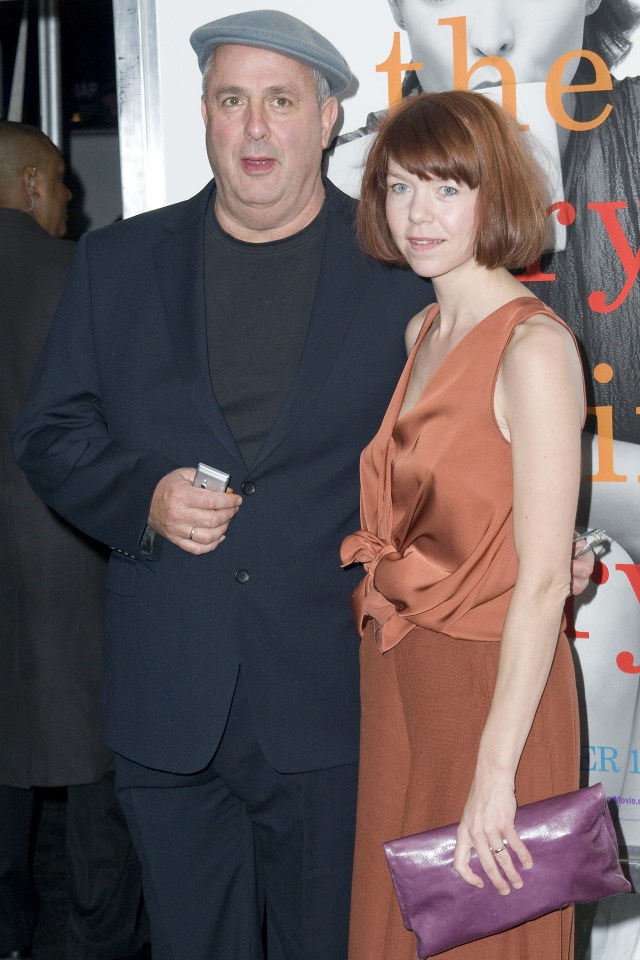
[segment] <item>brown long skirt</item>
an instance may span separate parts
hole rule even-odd
[[[383,841],[458,821],[462,813],[473,775],[479,740],[489,708],[497,670],[499,643],[458,640],[418,628],[382,656],[367,629],[361,647],[362,731],[357,833],[353,883],[349,960],[416,960],[416,938],[404,928],[381,846]],[[579,726],[574,668],[568,643],[561,635],[551,673],[522,756],[516,780],[518,803],[522,804],[578,788]],[[570,960],[573,956],[573,907],[569,907],[503,933],[467,944],[439,955],[447,960]]]

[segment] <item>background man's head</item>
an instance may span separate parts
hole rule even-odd
[[[65,164],[62,155],[48,137],[35,127],[9,121],[0,121],[0,207],[19,210],[28,214],[45,230],[52,236],[61,237],[67,232],[67,207],[72,195],[64,183]]]
[[[323,194],[320,173],[322,151],[328,144],[338,109],[335,94],[347,88],[352,76],[345,60],[327,39],[295,17],[276,11],[255,11],[221,18],[197,29],[190,38],[203,74],[202,113],[206,128],[207,151],[217,185],[216,212],[224,229],[245,240],[276,239],[302,229],[319,210]]]

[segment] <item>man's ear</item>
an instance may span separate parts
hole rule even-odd
[[[337,119],[339,109],[336,97],[329,97],[323,104],[321,109],[322,146],[324,150],[328,145],[330,141],[332,131]]]
[[[37,194],[37,169],[33,164],[28,164],[22,169],[21,176],[21,183],[24,190],[30,198]]]

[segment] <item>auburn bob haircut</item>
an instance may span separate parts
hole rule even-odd
[[[387,171],[391,161],[422,179],[452,180],[478,190],[476,209],[474,255],[479,264],[491,269],[499,267],[518,269],[532,265],[541,254],[547,231],[548,190],[545,178],[516,122],[504,109],[477,92],[453,91],[440,93],[425,93],[409,97],[392,109],[383,121],[370,150],[364,171],[357,220],[357,233],[362,248],[375,259],[397,266],[408,267],[394,242],[386,220]]]

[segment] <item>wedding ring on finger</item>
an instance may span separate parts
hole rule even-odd
[[[193,536],[196,528],[194,527],[192,527],[188,538],[191,541],[193,541]]]
[[[495,856],[501,853],[505,850],[508,845],[507,839],[502,839],[502,846],[497,848],[489,847],[490,850],[493,854]]]

